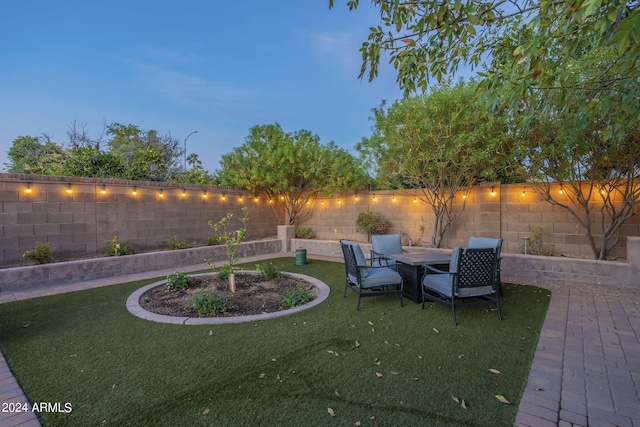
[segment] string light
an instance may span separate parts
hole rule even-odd
[[[526,192],[525,188],[523,188],[522,192],[521,196],[522,194],[522,197],[525,197],[526,196]]]
[[[491,193],[490,193],[493,197],[495,194],[495,188],[493,187],[491,187]]]

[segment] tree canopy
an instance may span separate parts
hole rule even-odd
[[[39,137],[23,136],[16,138],[8,152],[8,172],[15,173],[92,177],[155,181],[178,181],[183,183],[214,184],[214,177],[204,171],[196,154],[190,156],[191,170],[182,170],[180,157],[184,154],[179,140],[168,135],[162,135],[154,130],[145,131],[132,124],[124,125],[114,123],[105,127],[103,134],[92,138],[84,127],[79,128],[74,124],[67,133],[68,141],[63,144],[54,143],[46,134]]]
[[[362,186],[368,179],[357,160],[349,153],[332,142],[324,145],[320,143],[320,138],[305,129],[286,133],[278,123],[252,127],[243,145],[222,156],[221,167],[218,173],[222,184],[246,188],[257,196],[265,197],[275,203],[283,202],[285,217],[284,224],[300,224],[309,213],[308,204],[313,197],[321,193],[329,194],[335,191]]]
[[[640,119],[640,93],[638,60],[640,56],[640,13],[637,1],[617,0],[608,1],[596,0],[543,1],[527,0],[492,0],[480,2],[473,0],[458,0],[450,2],[431,0],[408,1],[392,0],[377,0],[372,3],[379,9],[381,23],[371,27],[368,39],[361,46],[362,62],[360,77],[376,78],[381,60],[387,58],[397,72],[397,81],[407,95],[419,89],[426,90],[431,82],[441,82],[464,67],[480,70],[482,92],[493,105],[508,104],[515,113],[521,125],[527,125],[542,111],[546,111],[558,105],[557,101],[578,112],[575,119],[586,120],[594,116],[602,119],[604,138],[624,139],[625,129],[638,123]],[[535,106],[528,105],[529,98],[537,92],[555,98],[547,104],[545,96],[539,96]],[[359,0],[348,0],[347,5],[352,9],[359,7]]]
[[[433,247],[439,247],[447,230],[455,223],[461,211],[454,212],[453,205],[456,198],[465,206],[462,196],[469,187],[482,180],[495,179],[498,171],[507,170],[513,137],[509,135],[505,117],[494,114],[475,97],[475,82],[461,82],[454,86],[438,86],[427,94],[399,100],[388,106],[384,103],[373,111],[373,135],[362,140],[357,147],[367,163],[375,165],[376,177],[386,179],[388,185],[397,188],[404,188],[429,205],[434,213],[435,221],[431,243]]]

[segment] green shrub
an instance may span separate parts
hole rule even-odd
[[[230,275],[234,273],[235,272],[235,268],[228,264],[223,265],[217,269],[218,277],[222,279],[228,279]]]
[[[136,252],[135,248],[128,243],[121,244],[117,242],[117,235],[114,235],[111,240],[111,244],[106,246],[102,248],[102,253],[108,256],[117,256],[134,254]]]
[[[287,276],[282,272],[271,262],[267,262],[260,264],[256,264],[256,268],[260,276],[261,277],[267,279],[282,278]]]
[[[21,259],[24,261],[32,261],[38,264],[44,264],[53,262],[54,258],[53,251],[54,253],[54,248],[52,248],[49,242],[46,243],[36,242],[35,246],[33,250],[28,250],[24,252]]]
[[[228,298],[222,295],[215,295],[209,290],[203,287],[198,294],[193,299],[193,307],[200,315],[214,316],[225,313],[230,310],[236,310],[238,309],[237,305],[233,304]]]
[[[181,291],[185,290],[189,287],[190,277],[187,273],[179,272],[175,272],[167,276],[167,282],[165,286],[165,291],[169,292],[174,291]]]
[[[284,305],[290,308],[298,307],[307,303],[311,301],[315,298],[311,292],[307,289],[299,285],[295,290],[291,291],[286,291],[282,301]]]
[[[310,227],[297,227],[295,233],[296,238],[303,239],[312,239],[316,236],[315,235],[313,231]]]
[[[363,211],[358,216],[356,221],[357,231],[364,232],[369,236],[373,234],[385,234],[390,226],[389,222],[380,211]]]
[[[170,237],[169,241],[163,241],[162,243],[170,249],[173,250],[181,249],[185,249],[190,247],[195,246],[195,241],[193,245],[188,244],[186,240],[179,241],[176,235]]]
[[[217,236],[211,236],[207,238],[206,245],[208,246],[212,246],[224,244],[224,240],[221,236],[215,235]]]

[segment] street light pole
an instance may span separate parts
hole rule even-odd
[[[193,131],[184,139],[184,169],[186,172],[187,168],[187,139],[192,135],[195,133],[199,133],[198,132],[197,130]]]

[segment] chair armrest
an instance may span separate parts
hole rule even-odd
[[[429,271],[434,273],[441,274],[448,274],[451,272],[447,271],[444,271],[436,268],[430,265],[425,265],[425,273],[429,272]]]
[[[374,264],[374,261],[379,260],[384,260],[388,266],[388,262],[386,262],[389,259],[383,255],[385,254],[375,252],[374,250],[371,250],[371,254],[370,263],[373,268]]]

